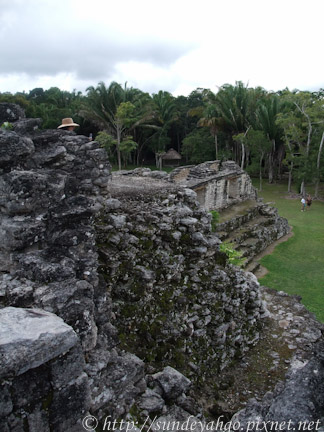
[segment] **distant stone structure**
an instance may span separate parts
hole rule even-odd
[[[187,166],[176,168],[170,175],[170,181],[189,187],[197,193],[197,198],[201,205],[207,210],[216,210],[223,209],[231,205],[250,199],[256,199],[257,195],[256,190],[253,186],[250,178],[248,174],[239,168],[235,162],[231,161],[220,163],[220,161],[212,161],[193,166]]]

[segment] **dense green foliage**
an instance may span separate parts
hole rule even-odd
[[[267,178],[270,183],[281,179],[285,174],[288,179],[288,190],[293,180],[304,194],[309,183],[318,185],[323,176],[324,169],[322,150],[324,138],[324,119],[323,90],[315,92],[285,90],[276,92],[269,92],[262,88],[250,88],[239,81],[235,85],[225,84],[215,93],[207,89],[198,88],[189,95],[176,97],[163,90],[151,95],[138,89],[114,82],[107,86],[102,82],[95,87],[89,87],[85,95],[80,92],[66,92],[54,87],[47,90],[36,88],[27,93],[0,93],[0,102],[10,102],[17,103],[25,109],[27,117],[39,117],[43,119],[42,128],[56,128],[64,117],[72,117],[80,126],[78,133],[87,135],[92,132],[95,140],[99,132],[107,134],[111,137],[108,149],[111,162],[119,167],[127,164],[140,165],[155,162],[158,166],[162,154],[172,147],[183,156],[183,163],[198,163],[208,160],[234,160],[243,168],[252,174],[258,176],[262,188],[262,179]],[[315,195],[319,194],[316,188]]]
[[[225,253],[227,255],[229,263],[237,266],[241,266],[244,264],[245,258],[242,258],[242,253],[236,250],[234,244],[229,242],[222,242],[220,245],[220,251]]]
[[[11,130],[13,127],[12,123],[8,122],[4,122],[0,127],[1,127],[1,129],[7,130]]]
[[[210,211],[212,217],[211,220],[211,227],[213,232],[217,231],[216,230],[217,225],[219,222],[219,213],[217,211],[213,210]]]
[[[302,212],[300,198],[288,198],[286,191],[286,185],[280,184],[272,185],[266,184],[263,191],[260,195],[267,201],[274,202],[279,211],[280,215],[286,217],[293,229],[293,236],[286,241],[277,245],[273,253],[264,257],[260,262],[269,272],[260,280],[260,284],[279,290],[302,297],[302,303],[320,320],[324,322],[324,277],[323,273],[324,263],[324,226],[323,222],[324,202],[314,200],[309,210]],[[315,190],[311,189],[311,193]]]

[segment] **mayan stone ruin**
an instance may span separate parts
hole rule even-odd
[[[140,429],[144,423],[154,431],[154,420],[209,422],[221,417],[227,420],[236,419],[243,425],[256,420],[288,421],[293,414],[293,426],[301,420],[316,421],[324,416],[324,388],[323,327],[300,303],[299,299],[261,287],[255,275],[248,270],[254,259],[265,247],[289,232],[288,223],[270,206],[258,199],[249,177],[232,162],[209,162],[193,167],[178,167],[171,174],[142,168],[113,174],[106,152],[97,142],[64,130],[39,130],[41,119],[26,119],[23,111],[14,104],[0,104],[0,122],[11,121],[13,130],[0,130],[0,431],[71,432],[84,430],[84,418],[94,417],[100,430],[107,418],[132,422]],[[219,246],[223,240],[233,242],[246,258],[246,269],[231,265]],[[210,210],[219,210],[220,218],[216,231],[212,231]]]

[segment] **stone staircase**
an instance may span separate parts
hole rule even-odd
[[[220,217],[216,229],[216,233],[222,242],[231,243],[237,251],[241,252],[242,256],[245,260],[242,266],[245,270],[255,273],[261,265],[255,258],[269,246],[281,238],[289,233],[290,229],[287,220],[279,216],[276,208],[272,207],[268,204],[253,200],[249,200],[233,206],[219,212]]]

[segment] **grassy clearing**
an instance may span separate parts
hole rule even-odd
[[[309,211],[301,212],[300,197],[289,198],[286,184],[264,184],[264,191],[259,192],[259,196],[263,197],[265,202],[273,202],[278,209],[281,216],[286,217],[293,229],[293,236],[287,241],[278,245],[272,254],[262,258],[261,263],[269,272],[259,280],[261,284],[272,288],[301,296],[302,302],[320,321],[324,322],[324,202],[314,201]]]

